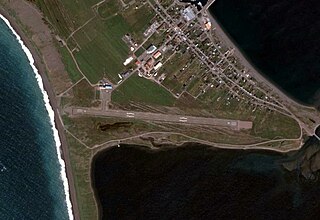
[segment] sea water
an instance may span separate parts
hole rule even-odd
[[[64,164],[61,158],[59,150],[60,143],[58,134],[53,121],[54,114],[50,105],[47,94],[43,89],[41,78],[33,64],[33,59],[29,51],[4,17],[0,15],[0,136],[0,219],[71,219],[73,218],[64,168]]]
[[[159,150],[151,150],[145,147],[123,145],[99,152],[93,160],[92,173],[93,184],[100,206],[102,219],[220,219],[266,219],[319,219],[320,209],[320,187],[319,180],[307,180],[296,171],[289,172],[283,168],[282,163],[289,159],[285,154],[261,150],[237,150],[215,149],[206,146],[189,144],[182,147],[174,148],[170,145]]]
[[[320,105],[320,44],[318,43],[320,36],[320,1],[316,0],[300,1],[302,0],[216,0],[210,7],[210,11],[247,57],[261,72],[278,85],[286,92],[296,99],[303,103]]]

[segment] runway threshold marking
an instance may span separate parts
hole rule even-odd
[[[187,122],[187,117],[180,117],[179,120],[181,122]]]
[[[128,112],[127,114],[126,112],[126,116],[132,118],[135,116],[134,113],[132,113]]]

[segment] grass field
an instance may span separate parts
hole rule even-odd
[[[119,104],[127,104],[131,102],[136,102],[145,104],[149,105],[168,106],[173,106],[176,100],[174,96],[169,92],[160,86],[153,82],[147,79],[140,77],[136,75],[133,75],[128,79],[115,90],[112,94],[112,102]]]
[[[67,40],[67,44],[71,50],[77,48],[73,53],[81,70],[91,83],[97,83],[101,78],[106,77],[114,84],[119,80],[117,75],[126,69],[122,64],[130,54],[128,45],[121,38],[128,33],[132,35],[135,41],[139,43],[143,41],[143,33],[150,23],[155,15],[155,12],[149,8],[148,4],[141,4],[137,10],[135,4],[123,9],[119,0],[109,0],[96,5],[100,0],[79,0],[75,1],[69,0],[37,0],[37,5],[43,12],[58,35]],[[63,51],[63,58],[65,63],[69,66],[70,76],[74,82],[78,79],[75,71],[70,62],[70,58]]]
[[[109,0],[104,2],[98,7],[97,11],[101,17],[101,18],[106,19],[111,16],[118,12],[121,8],[120,2],[117,0]]]
[[[69,148],[69,154],[71,162],[73,176],[74,178],[75,186],[80,214],[80,219],[86,220],[97,219],[98,215],[96,204],[94,200],[94,194],[92,188],[91,189],[90,170],[91,154],[92,154],[91,150],[82,145],[77,141],[70,135],[67,135],[67,137]]]
[[[254,121],[254,125],[252,130],[252,134],[256,136],[259,136],[263,138],[275,139],[288,138],[292,139],[297,138],[299,138],[300,133],[300,129],[298,123],[293,119],[289,117],[276,112],[269,113],[265,113],[264,111],[260,112],[256,112],[255,114],[256,116]]]
[[[58,0],[36,0],[36,3],[38,7],[44,14],[44,15],[49,21],[52,28],[63,37],[68,37],[69,35],[75,27],[75,25],[71,22],[72,20],[70,16],[67,12],[63,4]]]
[[[62,57],[62,59],[64,63],[66,70],[68,73],[70,78],[74,83],[81,79],[82,77],[81,73],[80,73],[76,67],[76,66],[73,60],[68,51],[65,47],[59,47],[59,51]]]
[[[143,33],[152,22],[152,18],[155,16],[155,12],[153,10],[148,4],[143,5],[137,9],[134,8],[136,7],[130,7],[124,11],[122,13],[122,17],[123,16],[127,23],[131,28],[131,33],[135,39],[138,43],[142,43]]]
[[[119,14],[103,22],[96,18],[91,25],[85,27],[74,35],[74,37],[81,47],[80,51],[74,53],[80,67],[92,84],[97,82],[104,76],[114,83],[118,81],[119,79],[117,75],[124,70],[123,62],[128,57],[129,49],[127,45],[120,39],[127,33],[130,28],[125,21]]]

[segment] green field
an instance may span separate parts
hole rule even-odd
[[[72,171],[73,175],[79,210],[81,219],[87,219],[89,220],[98,218],[97,206],[94,200],[94,195],[93,191],[91,187],[90,172],[90,167],[92,151],[88,149],[77,141],[70,135],[67,135],[67,137],[69,148],[69,155],[71,162]]]
[[[81,79],[82,77],[81,73],[80,73],[76,67],[76,66],[70,54],[66,48],[64,47],[59,47],[59,51],[62,57],[62,59],[64,63],[66,70],[70,78],[74,83]]]
[[[121,38],[126,34],[131,34],[135,42],[140,43],[143,41],[143,33],[147,27],[151,24],[155,13],[147,4],[143,4],[137,9],[135,4],[123,8],[119,0],[110,0],[97,4],[100,0],[65,0],[61,1],[55,0],[37,0],[37,4],[43,12],[49,23],[59,36],[66,40],[68,46],[72,51],[81,70],[91,83],[97,83],[101,78],[105,77],[109,79],[112,83],[116,83],[119,79],[117,75],[126,69],[123,63],[130,55],[129,47]],[[71,71],[70,76],[74,82],[78,79],[73,67],[66,71]],[[69,57],[64,54],[63,58],[67,66],[71,66]]]
[[[124,70],[123,62],[129,56],[129,47],[120,39],[127,33],[130,28],[120,14],[109,19],[105,22],[101,22],[97,17],[90,26],[85,26],[81,31],[77,32],[74,36],[81,48],[79,52],[74,53],[80,67],[92,84],[97,82],[104,76],[114,83],[120,79],[116,76]]]
[[[104,2],[98,7],[97,11],[101,17],[101,18],[106,19],[111,16],[118,12],[121,8],[120,2],[117,0],[109,0]]]
[[[131,102],[136,102],[145,104],[149,105],[168,106],[173,106],[176,100],[174,96],[169,92],[160,86],[153,82],[147,79],[140,77],[136,75],[133,75],[128,79],[115,90],[112,94],[112,102],[123,105],[127,104]]]
[[[289,117],[276,112],[268,113],[266,113],[262,111],[263,112],[256,112],[255,114],[256,116],[254,121],[254,125],[252,130],[252,134],[255,136],[259,136],[263,138],[273,139],[290,138],[290,139],[299,138],[300,132],[300,128],[298,123],[293,119]]]

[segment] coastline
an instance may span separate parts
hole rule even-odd
[[[179,143],[165,143],[157,144],[154,146],[149,142],[143,143],[139,143],[135,142],[136,138],[128,139],[123,141],[115,140],[105,144],[96,149],[92,149],[93,152],[89,160],[89,175],[91,179],[91,187],[93,191],[94,195],[94,199],[97,205],[97,211],[98,219],[101,219],[102,215],[102,211],[100,202],[98,194],[94,185],[95,184],[94,179],[95,160],[100,154],[115,148],[119,145],[123,147],[133,146],[134,148],[138,148],[142,150],[148,151],[155,152],[163,150],[174,149],[182,148],[190,146],[205,146],[207,149],[212,150],[243,151],[262,152],[287,155],[291,153],[295,154],[305,147],[305,143],[301,143],[299,147],[283,150],[270,147],[264,147],[254,146],[250,147],[250,144],[244,145],[232,145],[215,143],[204,141],[198,140],[190,141],[186,141]]]
[[[250,60],[240,48],[234,40],[228,33],[224,28],[222,24],[221,25],[210,11],[210,7],[214,4],[215,0],[211,0],[213,1],[208,2],[204,9],[210,20],[218,35],[224,42],[227,46],[235,49],[234,52],[244,66],[250,70],[250,74],[258,81],[265,84],[270,88],[280,97],[283,102],[287,102],[289,104],[299,106],[305,108],[310,108],[315,109],[314,105],[310,105],[301,102],[290,95],[274,82],[259,70],[257,68],[254,64],[252,64]]]
[[[35,61],[35,65],[38,70],[40,75],[41,75],[43,84],[45,89],[48,94],[51,106],[54,112],[54,122],[57,129],[59,133],[61,144],[62,156],[66,165],[66,172],[68,179],[69,183],[70,195],[73,208],[74,216],[75,219],[79,219],[77,208],[77,200],[74,188],[74,183],[73,176],[71,171],[71,167],[67,145],[67,143],[64,131],[63,123],[59,117],[58,105],[55,94],[46,74],[46,65],[42,61],[41,56],[32,43],[30,39],[26,37],[24,32],[20,29],[19,24],[17,24],[14,18],[7,14],[6,18],[10,21],[11,24],[27,46],[29,50],[30,50]],[[273,149],[269,148],[265,149],[260,147],[252,148],[240,147],[242,146],[236,147],[225,147],[211,146],[214,148],[218,148],[234,150],[263,150],[278,151],[277,149]],[[239,59],[243,55],[239,52],[236,46],[236,54],[240,53]],[[4,10],[0,8],[0,14],[4,14],[8,12],[2,11]],[[103,147],[98,151],[95,154],[107,148]],[[249,63],[252,68],[251,71],[256,71],[253,66]],[[279,150],[279,152],[285,153],[289,151],[284,151],[283,151]],[[267,81],[263,76],[262,74],[262,80]],[[289,150],[291,151],[300,150],[299,149],[295,149]],[[179,147],[182,145],[177,145],[174,147]],[[209,12],[207,13],[211,16]],[[96,197],[96,201],[98,201]]]
[[[39,87],[42,91],[43,97],[46,107],[52,128],[53,133],[56,145],[57,155],[59,160],[60,166],[60,176],[63,183],[66,199],[67,208],[68,208],[69,219],[80,219],[78,207],[76,198],[76,194],[74,186],[74,180],[73,178],[67,145],[67,141],[64,133],[64,129],[62,121],[60,120],[58,108],[59,108],[54,91],[50,84],[49,80],[46,74],[47,68],[43,63],[41,58],[35,47],[32,43],[30,39],[26,36],[22,29],[18,24],[14,17],[11,16],[7,11],[0,7],[0,13],[9,23],[9,24],[3,19],[10,29],[12,30],[18,41],[21,45],[29,60],[30,64],[34,71]],[[31,56],[27,53],[29,52]]]
[[[310,153],[312,154],[313,150],[309,152],[308,148],[309,146],[308,141],[300,148],[295,150],[283,152],[270,149],[253,148],[249,149],[243,149],[239,148],[235,149],[234,148],[218,147],[210,145],[194,142],[187,142],[180,144],[162,144],[155,147],[144,145],[137,143],[121,143],[121,147],[128,147],[151,153],[156,153],[156,152],[169,150],[181,148],[203,147],[209,151],[227,151],[231,152],[236,151],[240,151],[250,153],[259,153],[271,155],[280,155],[292,158],[289,160],[283,160],[284,164],[296,160],[301,157]],[[95,171],[96,159],[100,156],[107,153],[111,150],[113,150],[117,147],[116,143],[108,146],[99,149],[99,150],[95,151],[90,160],[90,168],[91,186],[93,190],[95,199],[97,203],[98,209],[98,216],[101,220],[103,212],[102,207],[100,203],[100,198],[96,188],[95,187],[95,177],[94,179]],[[283,165],[283,169],[289,171],[293,171],[289,169],[291,168]],[[304,170],[305,172],[309,172],[309,170]]]

